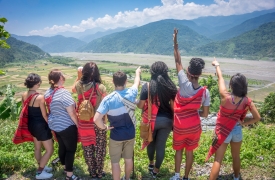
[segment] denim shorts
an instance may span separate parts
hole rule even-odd
[[[242,141],[243,137],[242,132],[242,126],[238,124],[235,125],[235,126],[228,136],[224,142],[225,143],[230,143],[231,141],[234,142],[238,142]]]

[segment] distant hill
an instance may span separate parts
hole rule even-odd
[[[247,20],[244,22],[224,32],[210,37],[211,39],[218,40],[226,40],[239,35],[245,32],[255,29],[261,25],[270,22],[274,22],[275,20],[275,11],[274,13],[270,13],[263,15]]]
[[[18,40],[12,37],[9,37],[6,42],[10,45],[10,49],[6,49],[0,48],[0,66],[2,66],[6,64],[7,63],[22,61],[30,61],[46,57],[47,56],[49,57],[50,55],[46,53],[38,47],[34,45]]]
[[[172,38],[173,30],[175,27],[179,28],[181,33],[179,34],[178,41],[181,45],[181,50],[188,53],[198,46],[206,44],[210,42],[210,40],[204,36],[200,35],[196,32],[186,26],[178,24],[172,23],[166,20],[150,23],[146,25],[132,29],[126,30],[122,32],[112,34],[92,41],[81,49],[79,51],[90,52],[106,53],[117,52],[128,53],[128,52],[152,54],[173,54],[173,45]]]
[[[201,55],[212,56],[235,57],[248,57],[256,59],[266,57],[270,57],[275,58],[275,22],[271,22],[262,25],[258,28],[254,30],[250,31],[238,36],[225,41],[211,43],[198,48],[192,53]]]
[[[104,31],[100,31],[93,34],[91,34],[79,37],[79,39],[83,41],[88,43],[95,39],[100,38],[107,35],[118,32],[121,32],[125,30],[135,28],[136,26],[135,27],[127,28],[121,28],[111,29]]]
[[[50,37],[36,36],[22,36],[12,35],[12,37],[14,37],[18,39],[28,43],[33,44],[39,47],[43,50],[50,53],[67,52],[73,52],[77,50],[79,48],[85,45],[86,45],[86,43],[78,39],[70,37],[66,37],[59,35],[54,36]]]
[[[269,13],[275,12],[275,9],[270,9],[272,10],[255,11],[255,12],[238,15],[224,16],[214,16],[202,17],[195,19],[191,20],[194,22],[199,26],[207,28],[212,34],[209,35],[213,36],[212,35],[221,33],[242,23],[247,20]]]

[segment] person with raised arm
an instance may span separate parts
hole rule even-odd
[[[215,136],[212,143],[207,156],[206,161],[215,153],[215,157],[210,176],[210,180],[216,180],[219,174],[219,172],[224,155],[228,145],[230,142],[233,165],[233,169],[234,173],[233,176],[234,180],[240,180],[240,169],[241,165],[240,156],[240,150],[242,142],[242,126],[252,124],[260,120],[260,116],[254,104],[251,99],[247,97],[247,83],[246,78],[243,74],[239,73],[232,76],[230,80],[229,85],[230,93],[227,89],[223,77],[219,62],[215,60],[211,63],[215,68],[218,79],[219,91],[221,99],[220,109],[218,113],[215,130]],[[252,113],[252,118],[245,120],[246,115],[248,110]]]
[[[193,152],[198,146],[202,130],[201,125],[200,117],[207,117],[209,112],[210,101],[210,97],[209,92],[205,87],[201,87],[198,81],[204,67],[205,63],[203,59],[199,58],[192,58],[190,61],[185,73],[182,66],[180,53],[178,48],[178,44],[177,40],[178,30],[174,28],[174,33],[173,37],[174,43],[174,54],[179,83],[179,90],[175,98],[174,105],[174,116],[173,139],[173,149],[176,150],[175,159],[175,175],[169,179],[172,180],[180,180],[180,170],[182,159],[182,155],[185,148],[185,154],[186,160],[185,167],[185,171],[184,175],[182,179],[187,180],[193,163]],[[198,110],[201,108],[201,111]]]
[[[125,99],[131,103],[135,103],[136,98],[138,93],[138,87],[140,83],[140,77],[141,71],[140,66],[138,69],[137,67],[134,83],[132,87],[126,88],[127,79],[127,75],[123,72],[119,71],[113,74],[113,82],[115,86],[115,91],[105,97],[101,102],[94,117],[94,122],[100,129],[105,130],[111,130],[110,134],[109,147],[109,152],[111,161],[112,171],[113,180],[120,180],[121,169],[119,163],[121,158],[124,158],[125,164],[125,176],[121,179],[125,180],[129,180],[133,167],[133,154],[135,139],[135,125],[122,100]],[[106,113],[111,126],[109,127],[105,124],[104,124],[103,117]]]

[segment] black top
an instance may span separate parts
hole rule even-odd
[[[38,96],[39,95],[37,95],[34,100],[32,106],[29,106],[28,109],[28,122],[35,123],[46,123],[46,122],[43,117],[40,107],[33,107],[35,101]]]
[[[174,118],[173,117],[172,109],[170,112],[165,111],[165,110],[162,106],[162,104],[160,104],[158,111],[157,117],[158,116],[170,118]],[[147,100],[148,98],[148,86],[146,82],[142,87],[140,96],[140,100]],[[168,100],[167,105],[171,106],[170,105],[169,103],[170,103]]]

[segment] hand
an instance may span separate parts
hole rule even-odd
[[[79,79],[81,79],[82,75],[82,71],[83,67],[79,67],[77,71],[78,80]]]
[[[114,127],[107,126],[106,132],[108,130],[110,130],[114,128]]]
[[[177,44],[177,37],[178,29],[174,28],[174,32],[173,37],[174,44]]]
[[[136,70],[136,74],[140,75],[141,73],[141,68],[140,70],[141,66],[139,66]]]
[[[219,65],[219,63],[214,56],[214,61],[212,61],[212,65],[215,66]]]

